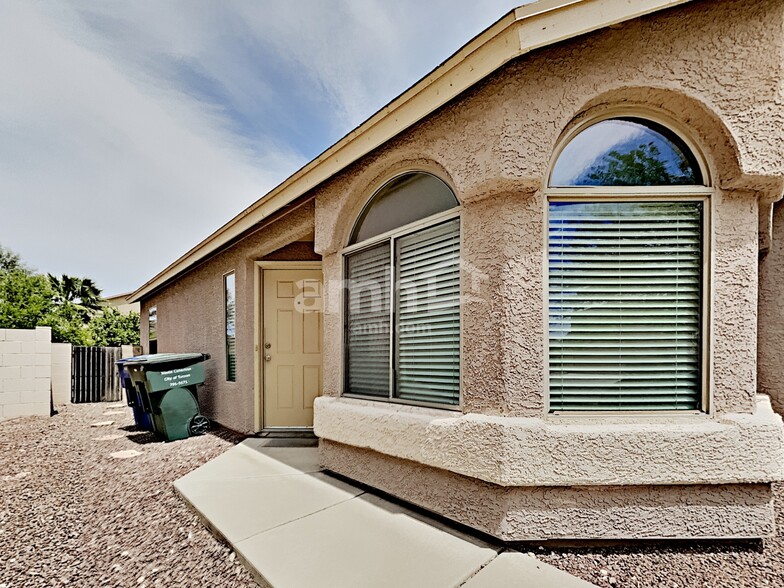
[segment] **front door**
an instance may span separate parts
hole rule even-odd
[[[320,392],[322,383],[322,270],[304,269],[265,270],[263,272],[263,297],[262,360],[264,375],[263,409],[264,413],[263,428],[284,427],[313,427],[313,402]]]

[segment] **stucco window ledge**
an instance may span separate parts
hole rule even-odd
[[[320,438],[420,463],[502,486],[589,486],[765,483],[784,479],[784,432],[781,418],[773,412],[768,396],[758,396],[754,414],[729,413],[713,418],[702,415],[578,419],[505,417],[469,414],[346,398],[320,397],[315,402],[314,431]]]

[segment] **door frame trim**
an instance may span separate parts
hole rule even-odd
[[[254,261],[255,266],[254,273],[254,318],[253,322],[254,340],[254,432],[261,432],[264,428],[264,368],[261,359],[263,314],[264,310],[263,305],[263,271],[268,270],[298,270],[313,269],[322,270],[322,282],[323,280],[323,265],[321,261]]]

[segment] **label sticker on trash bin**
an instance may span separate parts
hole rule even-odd
[[[189,366],[160,372],[147,372],[147,378],[154,391],[199,384],[204,381],[204,370],[203,365],[199,364]]]

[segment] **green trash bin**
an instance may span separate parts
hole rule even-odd
[[[124,367],[132,383],[136,387],[143,411],[149,414],[153,427],[153,431],[168,441],[176,440],[203,434],[209,429],[209,420],[200,414],[198,401],[197,386],[203,383],[205,378],[204,361],[210,358],[209,354],[193,353],[173,354],[169,353],[140,356],[125,361]]]

